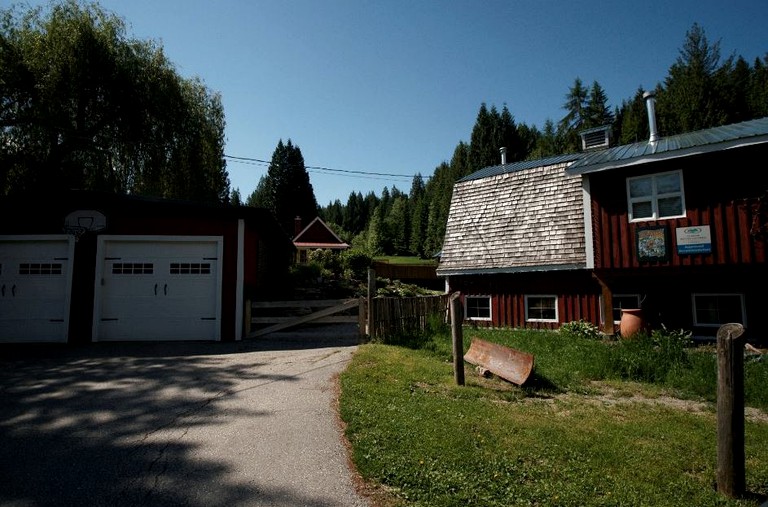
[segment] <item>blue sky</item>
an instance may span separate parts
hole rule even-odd
[[[323,206],[338,198],[345,204],[351,191],[380,194],[385,186],[407,191],[416,172],[428,178],[442,161],[449,161],[458,142],[468,141],[480,104],[507,106],[517,122],[542,127],[548,118],[557,121],[563,116],[564,97],[577,76],[587,85],[597,80],[605,90],[612,107],[631,97],[640,86],[648,90],[664,79],[694,21],[703,27],[711,43],[720,40],[722,56],[741,55],[751,63],[768,52],[768,0],[580,1],[523,0],[99,0],[100,5],[125,20],[132,38],[157,40],[182,76],[201,78],[210,89],[221,94],[227,122],[225,154],[269,161],[279,140],[292,140],[302,151],[318,203]],[[246,199],[267,169],[266,164],[227,161],[231,183]],[[312,167],[336,169],[344,172],[318,170]],[[0,6],[17,2],[0,0]]]

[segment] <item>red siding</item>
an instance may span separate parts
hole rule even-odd
[[[586,270],[562,271],[479,276],[459,276],[450,278],[451,291],[459,291],[465,295],[482,295],[491,297],[491,321],[470,321],[474,325],[486,327],[556,329],[563,323],[583,319],[599,325],[599,307],[600,287]],[[558,307],[558,322],[527,322],[525,318],[525,295],[557,295]]]
[[[751,155],[734,153],[701,155],[685,161],[670,161],[647,164],[639,168],[631,168],[590,175],[590,186],[592,199],[593,231],[596,269],[677,267],[766,263],[765,241],[752,234],[758,200],[768,190],[768,171],[751,171],[748,177],[735,177],[724,171],[703,171],[705,167],[722,168],[746,164],[749,158],[760,159],[766,155],[763,150],[761,155],[751,150]],[[669,171],[682,169],[683,173],[686,214],[684,218],[645,222],[629,222],[627,212],[626,177]],[[647,263],[639,261],[635,251],[636,228],[650,225],[665,225],[668,234],[670,255],[668,261]],[[712,248],[711,254],[677,254],[675,228],[710,225]]]

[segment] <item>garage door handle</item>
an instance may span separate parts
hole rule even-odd
[[[164,295],[167,295],[167,284],[164,284]]]
[[[12,287],[11,292],[12,292],[12,296],[15,297],[16,284],[15,286],[15,283]]]
[[[154,286],[154,294],[156,297],[157,293],[157,282]]]

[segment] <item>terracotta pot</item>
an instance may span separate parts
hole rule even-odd
[[[622,309],[622,313],[620,323],[620,333],[623,338],[628,338],[640,331],[644,329],[645,324],[643,316],[642,309]]]

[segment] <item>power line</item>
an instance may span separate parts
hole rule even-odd
[[[373,179],[384,179],[379,177],[397,178],[409,180],[415,176],[389,173],[372,172],[357,170],[340,169],[318,166],[309,166],[305,165],[305,168],[310,171],[318,171],[340,175],[344,174],[353,175],[357,177],[365,177]],[[269,165],[271,162],[265,160],[248,157],[231,156],[225,154],[224,157],[234,162],[255,165]]]

